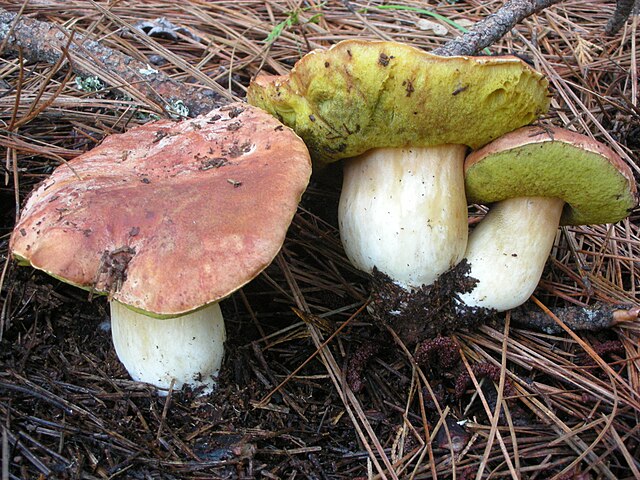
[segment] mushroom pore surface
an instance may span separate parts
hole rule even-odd
[[[585,224],[612,223],[624,218],[636,204],[636,187],[631,170],[620,157],[604,145],[590,138],[565,129],[553,128],[526,127],[507,134],[468,156],[465,162],[465,179],[467,195],[471,202],[494,203],[486,217],[478,224],[470,236],[465,256],[471,267],[470,276],[479,280],[476,289],[459,297],[468,306],[478,306],[499,310],[511,309],[525,302],[537,286],[560,224],[572,225]]]

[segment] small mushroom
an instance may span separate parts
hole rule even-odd
[[[477,148],[511,130],[531,122],[548,107],[547,81],[516,57],[439,57],[401,43],[377,41],[348,40],[339,43],[327,50],[316,50],[303,57],[286,76],[257,76],[248,89],[248,101],[268,111],[292,128],[305,140],[316,163],[321,164],[351,157],[344,165],[344,178],[339,208],[339,225],[346,254],[357,268],[370,273],[375,267],[406,288],[429,284],[462,259],[467,239],[467,205],[464,194],[463,164],[467,147]]]
[[[310,175],[311,163],[305,144],[290,130],[259,109],[239,103],[217,109],[204,116],[179,122],[165,121],[154,122],[105,139],[101,145],[60,167],[30,195],[9,242],[14,257],[63,281],[110,297],[113,341],[118,356],[134,379],[167,389],[173,383],[177,389],[184,384],[212,386],[222,362],[225,327],[218,302],[257,276],[277,255]]]
[[[468,156],[465,163],[466,192],[470,203],[496,203],[471,233],[465,256],[471,267],[470,276],[479,281],[471,292],[458,296],[464,304],[503,311],[519,306],[530,297],[537,285],[554,242],[559,224],[570,225],[613,223],[625,218],[636,204],[636,185],[631,171],[621,158],[606,146],[590,138],[565,129],[555,128],[525,127],[507,134]]]

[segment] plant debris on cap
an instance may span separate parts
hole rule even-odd
[[[259,75],[250,85],[247,96],[249,102],[270,112],[296,131],[306,142],[315,161],[328,162],[359,155],[372,148],[413,146],[422,147],[444,144],[462,144],[477,148],[509,131],[532,122],[548,109],[548,81],[517,57],[441,57],[397,42],[346,40],[326,50],[313,51],[299,61],[288,75],[280,76]]]
[[[28,199],[10,240],[10,248],[16,258],[71,284],[111,295],[116,300],[153,316],[176,316],[221,299],[251,280],[272,261],[280,248],[301,196],[309,180],[311,167],[308,151],[300,138],[270,115],[248,105],[237,103],[215,110],[204,116],[179,122],[159,121],[135,128],[123,134],[107,137],[101,145],[58,168]]]
[[[522,128],[509,133],[468,156],[465,162],[465,178],[467,199],[473,203],[492,203],[515,197],[558,197],[566,202],[561,219],[562,225],[574,225],[612,223],[626,217],[637,202],[635,180],[629,167],[617,154],[607,147],[583,135],[561,128],[543,128],[531,126]]]

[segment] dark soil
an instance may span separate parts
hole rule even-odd
[[[5,329],[0,352],[0,412],[5,420],[9,478],[158,478],[289,478],[295,474],[307,478],[355,478],[365,474],[367,453],[320,358],[302,318],[313,322],[329,338],[365,298],[369,280],[349,267],[340,248],[334,227],[322,224],[310,211],[327,208],[326,193],[319,197],[313,184],[292,226],[282,254],[258,279],[222,304],[228,331],[227,353],[217,391],[208,396],[189,391],[171,392],[168,397],[158,396],[153,388],[132,382],[115,356],[110,337],[106,298],[89,298],[89,294],[28,268],[10,265],[3,292]],[[398,425],[404,423],[405,393],[411,390],[411,366],[389,332],[402,324],[384,325],[364,311],[342,331],[331,349],[344,364],[349,383],[359,394],[366,418],[378,437],[393,439]],[[417,433],[435,427],[443,407],[453,412],[448,419],[450,441],[443,426],[433,447],[438,456],[463,447],[471,434],[452,420],[465,418],[464,410],[475,389],[461,361],[459,340],[452,336],[419,342],[415,358],[431,385],[412,399],[409,419]],[[478,382],[487,377],[483,390],[490,408],[495,409],[500,368],[481,362],[472,367]],[[528,427],[537,424],[515,399],[510,400],[513,424]],[[291,307],[307,307],[316,315],[298,318]],[[479,421],[487,416],[478,402],[470,409]],[[511,381],[506,381],[503,396],[513,396]],[[417,440],[409,438],[404,448],[419,448]],[[320,248],[317,238],[327,241]],[[416,412],[425,411],[424,421]],[[502,415],[499,425],[507,425]]]
[[[58,478],[104,478],[120,474],[127,478],[253,478],[257,476],[285,476],[295,471],[317,479],[338,472],[349,472],[351,463],[358,470],[364,453],[358,445],[348,418],[344,417],[335,391],[326,384],[326,371],[318,361],[310,361],[285,388],[275,392],[263,406],[259,404],[283,378],[315,351],[302,326],[293,330],[295,340],[272,343],[262,339],[240,294],[222,303],[229,333],[226,357],[217,392],[203,397],[194,392],[173,392],[169,397],[158,397],[153,388],[132,383],[114,353],[110,337],[106,299],[88,299],[87,293],[63,284],[30,269],[12,266],[5,281],[6,324],[0,352],[0,412],[6,420],[10,478],[36,478],[38,474]],[[296,322],[288,298],[275,290],[271,282],[283,276],[275,266],[242,293],[254,312],[259,312],[260,329],[267,335]]]
[[[393,282],[388,276],[374,268],[371,290],[371,313],[378,323],[391,326],[406,345],[411,346],[423,339],[430,339],[443,334],[448,334],[460,329],[473,329],[479,325],[489,322],[495,314],[494,310],[478,307],[470,307],[458,300],[458,295],[472,291],[478,280],[469,276],[470,266],[464,258],[460,263],[441,275],[432,285],[420,287],[410,291]]]

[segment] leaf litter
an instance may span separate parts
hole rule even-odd
[[[67,63],[26,62],[21,56],[5,54],[0,65],[0,101],[3,186],[0,190],[0,254],[2,262],[0,301],[0,411],[2,438],[2,478],[54,478],[479,478],[483,476],[539,479],[640,478],[640,323],[630,320],[597,332],[570,331],[553,309],[638,304],[640,237],[637,211],[619,225],[563,227],[529,308],[558,328],[544,332],[516,322],[509,313],[496,315],[477,329],[450,332],[408,347],[391,325],[379,324],[368,311],[370,279],[350,266],[340,244],[336,221],[339,175],[316,175],[305,195],[278,259],[257,279],[222,304],[228,327],[227,354],[217,392],[206,397],[184,390],[160,398],[151,387],[130,382],[111,345],[106,301],[8,261],[8,238],[21,204],[35,185],[60,164],[95,146],[102,138],[163,114],[155,99],[128,94],[109,81],[101,91],[79,91]],[[349,37],[395,39],[432,51],[452,37],[415,27],[428,19],[452,26],[485,17],[497,8],[496,2],[442,2],[425,15],[423,2],[263,2],[258,0],[203,2],[116,2],[103,12],[92,1],[28,2],[22,14],[72,28],[212,96],[243,97],[249,81],[260,70],[283,75],[305,52]],[[608,143],[637,171],[640,131],[637,68],[637,15],[614,37],[602,34],[613,9],[612,3],[568,0],[527,19],[489,50],[494,54],[518,54],[548,75],[555,91],[551,113],[541,122],[569,127]],[[160,11],[171,34],[149,37],[127,31],[126,25],[157,25]],[[473,205],[469,222],[477,222],[486,209]],[[17,13],[24,2],[7,0],[2,7]],[[222,168],[214,160],[203,159],[203,168]]]

